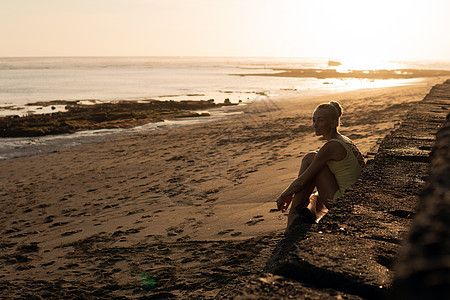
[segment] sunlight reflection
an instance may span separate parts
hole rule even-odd
[[[384,69],[389,70],[396,69],[404,67],[403,65],[397,62],[381,61],[382,60],[375,61],[377,60],[357,59],[340,59],[341,65],[336,68],[337,72],[346,73],[350,70],[382,70]]]
[[[421,80],[417,78],[413,79],[406,79],[402,80],[396,79],[367,79],[349,78],[347,79],[328,79],[322,83],[327,84],[333,85],[334,88],[338,89],[351,90],[355,90],[369,88],[380,88],[387,87],[400,86],[412,84]]]

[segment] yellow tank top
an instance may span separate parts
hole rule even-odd
[[[362,168],[357,158],[353,152],[350,145],[343,141],[339,139],[330,139],[330,141],[336,141],[343,145],[346,150],[346,154],[345,158],[339,161],[335,161],[331,160],[327,162],[327,164],[330,170],[334,175],[338,184],[341,194],[343,194],[345,190],[352,186],[360,174]]]

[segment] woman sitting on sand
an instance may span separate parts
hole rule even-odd
[[[332,102],[319,105],[314,112],[313,117],[313,127],[317,136],[321,136],[328,141],[316,152],[308,153],[302,160],[298,177],[283,191],[276,201],[278,208],[283,212],[287,210],[292,201],[291,208],[289,212],[286,233],[294,222],[300,215],[305,222],[318,222],[323,215],[330,209],[336,199],[343,195],[344,191],[354,183],[359,175],[364,165],[364,160],[360,152],[350,139],[340,134],[337,129],[339,125],[339,119],[342,114],[342,109],[338,102]],[[315,188],[317,192],[312,194]]]

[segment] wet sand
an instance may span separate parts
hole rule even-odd
[[[388,133],[405,117],[405,113],[426,95],[434,84],[443,82],[445,78],[434,78],[411,86],[362,90],[301,100],[293,98],[282,101],[264,101],[247,106],[243,115],[215,123],[142,133],[36,156],[0,161],[1,245],[2,271],[0,278],[2,293],[8,297],[37,295],[58,297],[113,297],[117,296],[134,297],[151,296],[187,298],[213,297],[228,283],[239,275],[259,272],[253,265],[281,239],[287,216],[274,210],[276,197],[296,175],[302,155],[320,147],[324,143],[313,134],[310,125],[312,111],[320,102],[339,101],[344,108],[341,132],[352,139],[369,159],[377,148],[377,141]],[[155,282],[142,280],[142,274],[151,276]]]

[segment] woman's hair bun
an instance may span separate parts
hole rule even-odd
[[[339,118],[342,114],[342,108],[338,102],[334,101],[330,101],[329,104],[333,106],[336,110],[338,112],[338,116]]]

